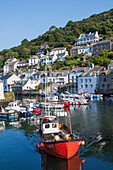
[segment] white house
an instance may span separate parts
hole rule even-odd
[[[68,83],[68,75],[69,71],[67,70],[64,70],[60,71],[51,71],[53,72],[45,71],[47,72],[43,71],[39,71],[36,73],[32,75],[32,78],[33,80],[37,80],[41,83],[46,83],[44,82],[48,83],[52,82],[53,83],[58,83],[59,85],[63,85],[67,83]]]
[[[29,66],[39,64],[39,60],[38,56],[32,55],[31,57],[30,55],[29,62]]]
[[[69,74],[68,83],[76,83],[77,82],[77,78],[85,72],[90,70],[92,68],[90,67],[79,67],[77,68],[73,68],[75,69],[70,70]]]
[[[47,54],[47,55],[42,56],[40,59],[40,66],[41,64],[46,65],[50,65],[54,63],[57,59],[60,59],[60,61],[64,61],[65,60],[65,56],[68,55],[68,52],[65,47],[58,47],[60,48],[56,48],[52,49],[52,51],[48,53]]]
[[[12,71],[16,71],[17,69],[17,64],[18,62],[16,58],[12,58],[8,59],[5,63],[4,68],[3,66],[4,72],[5,74]]]
[[[58,59],[59,57],[60,61],[64,61],[65,60],[65,56],[68,55],[68,50],[67,52],[66,47],[58,47],[60,48],[56,48],[52,49],[52,50],[49,54],[49,56],[54,56],[55,59]]]
[[[94,42],[98,42],[99,40],[99,36],[97,31],[93,33],[90,32],[89,34],[80,34],[79,38],[76,40],[75,45],[80,45]]]
[[[27,60],[23,60],[19,62],[18,61],[17,66],[18,68],[22,68],[28,66],[29,64]]]
[[[1,77],[0,79],[2,80],[5,93],[6,92],[11,92],[12,91],[12,87],[14,83],[14,82],[20,80],[18,81],[22,80],[17,76],[15,75],[17,74],[8,74],[6,75]]]
[[[44,72],[41,76],[41,80],[40,78],[41,83],[45,83],[45,80],[48,84],[50,82],[60,84],[58,85],[63,85],[68,83],[68,72],[70,71],[66,70],[61,70],[63,71],[59,71],[47,72],[45,77],[45,73]]]
[[[98,89],[99,87],[99,76],[100,72],[105,68],[102,67],[94,67],[93,69],[89,70],[90,71],[84,73],[80,76],[78,78],[78,93],[82,93],[84,92],[91,93],[95,93],[95,89]]]
[[[6,99],[4,97],[4,94],[3,83],[0,79],[0,100],[2,99]]]
[[[24,71],[23,74],[25,78],[26,79],[30,78],[36,71],[35,69],[30,69],[32,70]]]
[[[72,47],[72,49],[70,51],[70,56],[75,56],[77,54],[88,54],[86,53],[91,52],[93,55],[93,45],[89,45],[85,46],[81,45],[83,46],[76,46]]]
[[[41,64],[46,65],[50,65],[54,63],[56,61],[57,57],[58,56],[53,55],[49,55],[47,56],[43,56],[40,60],[40,66]]]
[[[40,85],[39,84],[39,81],[35,80],[27,79],[28,80],[15,81],[14,85],[13,85],[12,89],[14,92],[17,91],[32,90],[35,90],[36,86]]]

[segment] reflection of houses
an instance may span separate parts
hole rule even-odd
[[[99,41],[99,36],[97,31],[93,33],[90,32],[89,34],[80,34],[79,38],[76,40],[75,45],[80,45],[90,43]]]
[[[100,73],[99,80],[99,92],[105,94],[113,94],[113,69],[110,69],[106,70]]]
[[[0,79],[0,100],[3,99],[4,99],[4,91],[3,87],[3,83]]]
[[[1,79],[3,83],[5,93],[6,92],[11,92],[12,91],[12,87],[15,81],[20,81],[21,79],[17,76],[14,74],[8,74],[6,75],[1,77],[0,79]]]
[[[18,63],[16,58],[12,58],[8,59],[5,63],[4,68],[4,73],[13,72],[11,71],[16,71],[17,69],[17,63]]]
[[[88,92],[89,93],[95,93],[95,89],[98,89],[99,87],[99,76],[100,72],[105,68],[101,67],[94,67],[94,68],[88,71],[89,72],[84,72],[83,74],[78,77],[78,93]]]
[[[29,66],[39,64],[39,58],[36,56],[32,55],[31,57],[30,55],[29,62]]]
[[[93,55],[99,55],[101,51],[105,49],[109,51],[113,50],[112,49],[112,42],[108,40],[109,41],[101,41],[97,43],[96,42],[93,46]]]
[[[85,46],[76,46],[72,47],[72,49],[70,51],[70,56],[75,56],[77,54],[87,54],[89,52],[93,53],[93,45],[89,45]]]

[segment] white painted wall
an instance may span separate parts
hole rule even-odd
[[[11,92],[12,90],[12,85],[13,85],[15,81],[17,81],[21,80],[19,77],[14,74],[11,76],[11,77],[6,80],[6,84],[7,86],[6,90],[7,92]]]
[[[38,64],[39,62],[39,58],[37,57],[33,58],[29,58],[29,66]]]
[[[87,76],[85,77],[78,77],[78,93],[83,93],[84,91],[88,93],[95,93],[95,89],[99,87],[99,76],[88,76],[90,77]]]
[[[29,90],[33,89],[34,90],[36,86],[38,86],[40,82],[36,80],[33,80],[29,79],[26,84],[22,87],[22,90]]]
[[[0,99],[5,99],[4,96],[4,91],[3,87],[3,83],[0,79]]]

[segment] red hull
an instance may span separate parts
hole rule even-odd
[[[70,102],[65,102],[64,105],[65,107],[69,107],[70,106]]]
[[[58,142],[44,143],[43,146],[44,151],[51,155],[55,156],[56,157],[65,158],[63,159],[68,159],[72,157],[77,153],[80,146],[81,143],[82,145],[82,140],[70,140],[68,141]]]

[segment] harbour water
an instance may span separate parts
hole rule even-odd
[[[37,147],[38,142],[39,144],[39,136],[35,134],[36,126],[32,125],[28,122],[20,122],[16,125],[5,123],[5,125],[0,131],[0,170],[25,170],[23,169],[32,170],[41,170],[39,169],[50,170],[78,170],[82,169],[87,170],[109,170],[113,169],[113,104],[105,102],[99,101],[91,101],[90,104],[91,105],[71,107],[71,114],[72,130],[80,132],[80,137],[85,140],[86,144],[79,149],[79,154],[72,158],[68,161],[53,157],[44,153],[39,153]],[[59,118],[64,122],[65,118]]]

